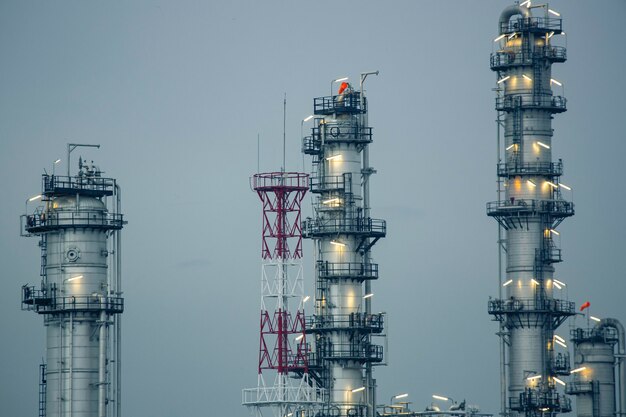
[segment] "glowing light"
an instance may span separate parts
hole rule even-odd
[[[326,158],[327,161],[335,160],[343,158],[342,157],[342,155],[340,154],[336,155],[334,155]]]
[[[564,343],[558,340],[553,341],[558,344],[564,348],[567,348],[567,345]]]
[[[310,115],[304,119],[303,118],[303,122],[307,122],[313,118],[314,116],[315,115]]]
[[[561,16],[560,13],[557,12],[551,9],[548,9],[548,12],[556,16]]]
[[[539,282],[537,280],[533,279],[531,279],[531,282],[535,285],[539,285]]]
[[[552,79],[551,77],[550,82],[559,86],[562,86],[562,83],[555,79]]]
[[[551,233],[552,233],[558,236],[560,235],[560,233],[554,229],[549,229]]]
[[[331,198],[333,199],[329,199],[322,202],[322,204],[329,204],[335,202],[340,202],[340,199],[338,198]]]
[[[502,39],[507,35],[503,34],[498,37],[494,39],[494,42],[496,42]]]
[[[581,372],[587,369],[586,367],[581,367],[570,371],[570,374],[572,374],[576,373]]]
[[[565,339],[564,339],[558,335],[556,334],[554,334],[554,338],[564,343],[565,341]]]
[[[54,161],[54,164],[57,164],[61,162],[61,159],[58,159]]]
[[[365,295],[364,294],[363,299],[371,298],[374,294],[372,293],[370,293]]]
[[[407,393],[402,393],[404,394],[399,394],[393,397],[394,399],[398,399],[408,397],[409,394]]]
[[[550,149],[550,146],[542,142],[538,141],[537,140],[536,144],[546,149]]]
[[[558,288],[560,291],[562,288],[563,287],[556,282],[554,282],[554,286]]]
[[[563,386],[567,385],[566,384],[565,382],[556,377],[553,377],[553,380],[559,384]]]
[[[559,187],[555,184],[549,181],[545,181],[545,183],[549,185],[553,188],[555,189]]]
[[[523,74],[522,77],[527,80],[529,81],[533,81],[531,80],[533,79],[525,74]]]
[[[505,81],[509,79],[510,77],[511,76],[507,76],[505,77],[504,77],[497,81],[497,84],[500,84]]]
[[[302,340],[304,336],[305,335],[300,335],[296,337],[295,340],[298,341]]]
[[[72,277],[67,279],[66,281],[69,282],[74,281],[80,279],[84,278],[83,277],[83,275],[79,275],[79,276]]]
[[[511,284],[512,282],[513,284],[513,279],[510,279],[504,283],[503,284],[502,286],[505,287]]]
[[[431,396],[435,399],[441,400],[444,401],[449,401],[449,398],[447,397],[442,396],[434,394]]]
[[[555,32],[554,31],[550,32],[550,33],[546,35],[546,39],[550,39],[553,35],[554,37]]]
[[[601,322],[601,319],[593,316],[590,316],[590,319],[597,322]]]
[[[330,242],[330,244],[341,247],[345,247],[346,245],[346,244],[339,242],[333,240],[333,241]]]
[[[510,35],[507,39],[510,40],[517,36],[517,33],[514,33]]]
[[[535,376],[530,376],[526,378],[529,381],[533,381],[539,379],[543,378],[542,377],[542,375],[533,375]]]
[[[531,7],[531,0],[527,0],[520,4],[520,6],[524,7],[522,6],[526,5],[528,9],[529,8]]]
[[[564,184],[560,183],[559,185],[560,187],[565,189],[569,191],[573,190],[572,189],[572,188]]]
[[[344,78],[339,78],[332,81],[334,82],[339,82],[346,81],[350,78],[348,77],[342,77]]]
[[[360,392],[365,390],[365,387],[364,386],[362,387],[351,390],[352,393]]]
[[[506,151],[507,151],[513,148],[514,146],[515,148],[515,144],[513,144],[509,145],[506,149]]]
[[[535,186],[536,188],[536,184],[531,180],[527,180],[528,185],[534,188]]]
[[[311,297],[307,295],[303,300],[303,303],[306,303],[310,298]]]
[[[554,282],[562,286],[566,286],[566,284],[556,279],[553,279]]]
[[[28,199],[29,202],[31,202],[39,199],[42,198],[42,195],[38,195],[34,196]]]

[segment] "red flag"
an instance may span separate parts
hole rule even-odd
[[[338,94],[341,94],[348,88],[349,84],[345,82],[342,82],[338,91]]]
[[[587,301],[581,305],[580,310],[581,311],[582,311],[587,308],[589,308],[591,304],[589,303],[591,302]]]

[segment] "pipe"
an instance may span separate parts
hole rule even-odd
[[[106,417],[106,333],[107,319],[105,311],[101,311],[100,316],[99,343],[99,368],[98,391],[98,417]],[[101,298],[101,302],[105,302],[106,298]]]
[[[121,417],[121,362],[121,315],[117,315],[114,322],[115,328],[115,341],[116,381],[116,395],[115,402],[116,410],[115,417]],[[122,275],[121,268],[122,264],[121,253],[121,230],[117,230],[115,243],[116,247],[115,252],[116,266],[115,270],[116,274],[116,286],[115,290],[117,298],[122,296]],[[116,182],[116,213],[121,215],[121,187]]]
[[[618,401],[618,408],[616,414],[619,417],[626,415],[626,364],[624,360],[626,356],[626,334],[623,326],[617,319],[609,318],[601,319],[601,322],[596,325],[596,329],[599,330],[609,327],[615,329],[618,333],[618,347],[617,362],[618,366],[617,374],[619,390],[617,397]]]
[[[531,17],[531,13],[529,9],[525,7],[521,7],[517,5],[511,5],[503,10],[500,16],[499,21],[499,26],[498,30],[500,34],[503,34],[503,29],[507,26],[509,21],[512,16],[517,15],[521,15],[525,18]]]

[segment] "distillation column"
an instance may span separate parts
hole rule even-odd
[[[576,408],[578,417],[618,417],[626,415],[625,409],[626,403],[626,374],[625,335],[624,328],[617,319],[603,319],[592,328],[577,328],[572,330],[571,339],[574,343],[574,364],[573,377],[571,381],[567,383],[566,393],[576,396]],[[614,353],[614,345],[619,348]]]
[[[103,178],[96,166],[81,161],[78,174],[74,176],[43,175],[43,189],[41,195],[31,198],[31,202],[40,199],[42,204],[33,213],[22,215],[22,235],[27,236],[39,236],[41,251],[41,288],[25,285],[22,294],[22,309],[34,311],[43,316],[46,329],[46,362],[43,378],[46,382],[45,395],[40,401],[40,417],[108,417],[120,415],[119,370],[119,316],[123,311],[123,301],[121,297],[120,232],[125,223],[120,212],[120,191],[115,179]]]
[[[314,98],[315,125],[311,135],[303,139],[303,152],[313,156],[313,174],[311,178],[311,191],[314,195],[314,217],[305,219],[303,230],[304,237],[313,239],[316,247],[316,289],[315,314],[307,319],[307,332],[314,335],[310,364],[317,383],[329,393],[327,406],[321,415],[345,416],[369,416],[375,414],[375,382],[367,377],[369,366],[383,361],[383,347],[372,343],[372,336],[382,334],[384,313],[370,314],[366,301],[372,294],[364,294],[364,282],[378,278],[378,265],[371,262],[370,250],[377,241],[386,235],[386,224],[384,220],[369,218],[365,209],[362,182],[373,170],[364,169],[362,162],[363,152],[372,140],[371,128],[365,126],[367,102],[361,93],[353,91],[347,83],[343,83],[337,96]]]
[[[556,278],[554,264],[561,261],[561,253],[553,236],[558,236],[557,226],[566,218],[574,214],[573,204],[563,199],[561,188],[570,188],[558,182],[562,172],[562,161],[552,161],[552,116],[566,110],[566,99],[553,93],[552,84],[560,84],[551,77],[551,64],[567,60],[565,48],[552,45],[553,38],[562,33],[562,19],[550,17],[547,6],[527,7],[514,5],[507,8],[501,14],[499,23],[498,50],[491,55],[491,69],[498,73],[496,108],[504,127],[504,144],[497,171],[504,190],[498,201],[487,203],[487,214],[495,218],[505,233],[503,243],[506,254],[506,274],[503,299],[489,300],[489,313],[503,325],[508,358],[508,411],[510,415],[552,415],[571,411],[570,400],[557,392],[557,384],[564,385],[558,375],[569,375],[569,356],[566,351],[556,353],[554,332],[568,316],[574,314],[574,303],[556,298],[555,294],[564,284]],[[532,11],[537,9],[546,11],[543,17],[532,17]]]

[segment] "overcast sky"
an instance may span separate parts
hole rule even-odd
[[[25,199],[40,192],[40,174],[65,154],[66,142],[101,143],[101,150],[79,153],[97,163],[123,186],[123,210],[129,222],[123,233],[123,263],[126,310],[123,316],[123,412],[127,417],[248,416],[241,404],[241,388],[256,386],[260,292],[260,204],[247,181],[257,167],[257,134],[261,139],[261,170],[278,170],[282,157],[282,99],[287,94],[287,169],[301,170],[300,121],[312,112],[313,97],[329,94],[330,80],[347,75],[356,81],[361,71],[381,70],[366,81],[374,138],[369,159],[378,172],[371,180],[372,216],[388,220],[388,236],[373,248],[381,277],[374,284],[373,310],[389,312],[389,367],[376,369],[379,401],[386,402],[394,394],[408,392],[415,409],[424,409],[435,392],[480,405],[483,411],[498,413],[499,394],[497,326],[487,313],[487,297],[497,294],[497,223],[485,215],[485,202],[495,199],[496,175],[495,74],[488,68],[500,12],[508,1],[158,1],[0,1],[0,177],[2,193],[0,263],[0,416],[31,417],[37,414],[38,365],[44,353],[44,329],[41,316],[20,310],[20,286],[39,282],[39,251],[36,238],[20,238],[18,226]],[[553,77],[563,82],[569,111],[554,118],[553,156],[564,160],[563,182],[573,187],[576,215],[560,225],[564,262],[557,265],[556,277],[567,283],[568,296],[579,304],[589,299],[593,315],[626,320],[624,256],[626,241],[624,176],[626,95],[625,1],[555,1],[549,5],[563,14],[569,61],[553,66]],[[305,245],[307,293],[313,294],[312,244]],[[567,323],[558,333],[568,334]]]

